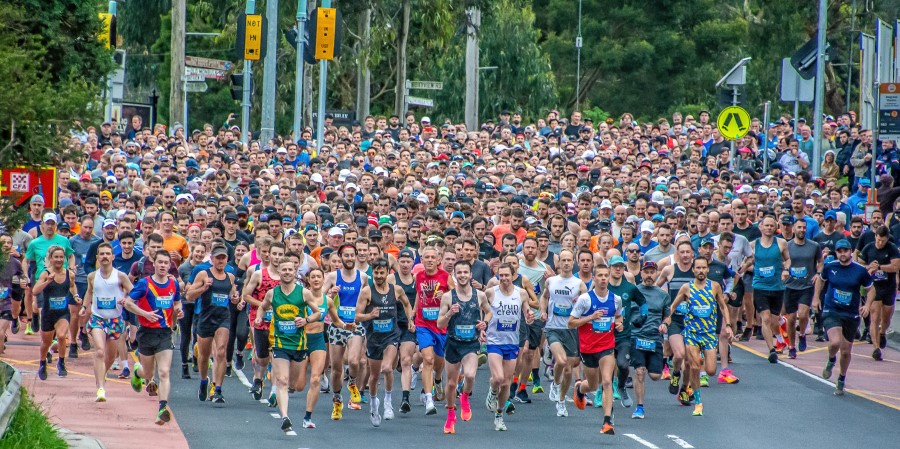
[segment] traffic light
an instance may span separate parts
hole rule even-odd
[[[243,101],[243,85],[244,75],[241,73],[235,73],[230,75],[231,81],[231,95],[234,101]],[[251,77],[250,84],[250,88],[251,96],[252,98],[253,82]]]

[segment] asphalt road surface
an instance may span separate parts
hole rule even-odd
[[[318,429],[300,428],[305,407],[305,393],[294,393],[290,399],[290,415],[294,423],[294,435],[282,433],[277,410],[253,400],[237,375],[226,379],[224,389],[226,408],[215,408],[197,399],[198,375],[189,380],[180,379],[180,366],[173,366],[173,390],[170,403],[190,447],[199,449],[264,448],[328,448],[339,447],[372,449],[413,447],[444,448],[482,448],[500,442],[508,447],[581,447],[612,446],[630,448],[748,448],[773,447],[796,448],[896,447],[895,425],[900,419],[900,412],[851,394],[840,397],[833,396],[833,386],[811,375],[780,365],[771,365],[765,360],[735,347],[733,370],[742,380],[737,385],[721,385],[711,378],[711,388],[703,388],[704,417],[691,417],[692,407],[681,406],[667,391],[665,380],[649,384],[645,406],[647,417],[643,420],[629,419],[634,407],[627,409],[615,402],[615,436],[599,434],[603,411],[597,408],[578,410],[570,402],[568,418],[556,418],[554,404],[543,394],[532,395],[533,404],[518,404],[514,415],[504,417],[509,431],[497,433],[493,428],[492,414],[483,407],[489,374],[485,365],[478,372],[473,398],[473,419],[467,423],[458,419],[455,435],[443,435],[442,428],[447,411],[438,403],[438,415],[426,416],[415,391],[411,396],[413,411],[405,415],[398,411],[401,394],[397,375],[393,398],[396,418],[375,428],[370,424],[367,403],[358,412],[344,408],[343,421],[331,421],[331,394],[322,394],[312,417]],[[245,372],[247,378],[252,373],[248,362]],[[344,388],[345,404],[350,397]]]

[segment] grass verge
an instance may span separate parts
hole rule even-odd
[[[0,441],[0,449],[65,449],[69,446],[59,435],[56,428],[49,421],[39,406],[33,400],[23,387],[20,406],[12,420],[7,432]]]

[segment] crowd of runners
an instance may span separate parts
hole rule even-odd
[[[810,338],[829,343],[821,374],[830,380],[837,364],[836,395],[843,394],[854,342],[872,344],[872,358],[881,360],[897,291],[900,188],[892,187],[899,168],[893,141],[873,144],[871,132],[856,124],[852,113],[825,120],[825,133],[812,133],[804,120],[783,116],[768,125],[754,120],[749,135],[736,143],[737,161],[705,110],[695,117],[678,114],[644,125],[628,114],[596,124],[574,112],[567,120],[554,111],[532,122],[505,111],[478,129],[417,116],[366,117],[364,122],[339,127],[329,118],[319,151],[311,131],[242,146],[238,127],[207,125],[188,134],[181,126],[146,128],[136,116],[118,133],[116,123],[72,130],[69,150],[85,159],[59,167],[54,205],[38,194],[27,200],[28,222],[0,235],[4,258],[0,272],[0,334],[24,332],[40,341],[38,377],[67,376],[66,361],[91,348],[98,402],[106,401],[105,379],[116,376],[159,400],[156,424],[170,421],[171,372],[197,382],[197,399],[218,407],[246,400],[244,387],[231,378],[248,367],[251,398],[278,408],[284,432],[294,428],[288,409],[290,392],[307,390],[302,428],[314,428],[313,415],[318,399],[331,400],[333,421],[367,405],[373,427],[422,405],[426,416],[438,414],[436,403],[445,402],[444,433],[456,433],[457,418],[489,417],[498,431],[508,430],[503,418],[545,391],[559,418],[569,416],[568,405],[603,408],[602,434],[614,434],[613,410],[615,401],[639,420],[653,409],[645,400],[647,388],[664,388],[696,416],[704,415],[701,393],[714,379],[724,391],[740,381],[732,368],[732,341],[766,340],[769,362],[805,356]],[[823,162],[810,159],[815,137],[827,148]],[[484,402],[472,401],[474,384],[489,385]],[[882,207],[865,211],[875,188]],[[811,164],[821,164],[823,177],[813,178]]]

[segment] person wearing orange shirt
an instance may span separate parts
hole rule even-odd
[[[524,240],[527,234],[527,232],[523,225],[524,221],[524,213],[521,209],[513,208],[509,220],[509,224],[501,224],[493,227],[491,231],[495,238],[495,242],[494,245],[496,250],[502,251],[502,237],[506,234],[512,234],[516,236],[517,245],[521,244]]]

